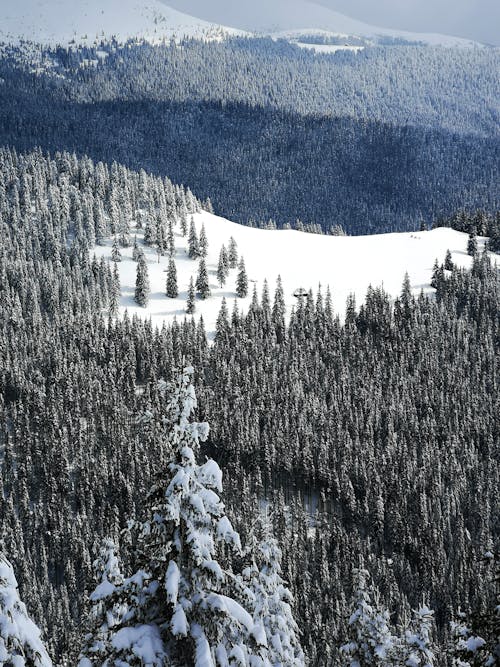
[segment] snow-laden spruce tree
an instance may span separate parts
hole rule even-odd
[[[354,571],[354,609],[349,619],[349,642],[341,647],[342,664],[351,667],[366,667],[370,666],[387,667],[398,664],[399,642],[392,634],[389,623],[389,615],[387,610],[380,608],[377,602],[377,592],[369,585],[369,572],[361,566]]]
[[[0,665],[15,667],[52,667],[52,662],[40,638],[40,630],[29,617],[26,607],[19,597],[17,583],[12,566],[0,552]]]
[[[269,525],[265,524],[263,528],[264,538],[253,550],[253,563],[243,571],[243,580],[248,588],[252,614],[255,626],[255,633],[259,638],[261,645],[266,647],[261,653],[265,667],[304,667],[304,656],[299,639],[299,630],[293,616],[291,606],[293,598],[281,574],[281,566],[282,554],[277,542],[271,535]]]
[[[434,667],[435,663],[435,653],[432,638],[432,632],[434,624],[434,612],[425,605],[413,611],[413,618],[409,629],[406,630],[402,643],[402,655],[401,664],[407,667]]]

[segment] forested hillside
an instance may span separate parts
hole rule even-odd
[[[498,208],[498,83],[494,74],[499,66],[497,49],[462,50],[404,47],[368,49],[363,52],[318,56],[282,41],[237,39],[219,43],[187,42],[167,46],[131,45],[121,48],[106,44],[98,51],[92,49],[43,51],[32,48],[31,63],[7,48],[0,62],[0,142],[22,149],[69,150],[111,163],[114,159],[134,169],[144,169],[189,185],[200,199],[210,197],[217,213],[239,222],[294,224],[297,218],[328,230],[335,224],[354,234],[411,230],[460,208]]]
[[[333,316],[327,293],[304,297],[289,322],[285,322],[281,287],[256,295],[246,316],[231,306],[221,311],[214,345],[208,346],[202,322],[189,318],[158,330],[139,318],[115,319],[116,274],[106,261],[95,262],[87,251],[98,237],[110,233],[126,209],[159,215],[165,223],[201,206],[189,192],[165,180],[60,154],[49,160],[40,151],[24,157],[3,149],[0,153],[0,211],[2,243],[0,258],[0,369],[1,451],[0,539],[3,550],[14,565],[23,598],[43,633],[55,665],[73,665],[81,648],[88,593],[94,589],[92,566],[100,539],[106,536],[121,544],[126,568],[132,555],[123,532],[128,519],[139,516],[147,489],[166,460],[168,445],[159,456],[158,440],[165,434],[160,416],[164,399],[160,379],[170,382],[187,362],[194,366],[198,398],[197,419],[211,422],[211,431],[201,453],[218,459],[224,474],[224,498],[233,523],[247,542],[257,506],[270,505],[273,531],[283,551],[283,576],[291,588],[302,645],[312,665],[341,664],[339,648],[349,640],[348,620],[352,610],[352,569],[364,561],[400,635],[407,626],[410,610],[423,602],[435,611],[436,665],[446,665],[451,644],[447,624],[459,610],[485,612],[494,602],[494,591],[483,555],[494,552],[499,501],[497,373],[500,301],[499,276],[486,255],[477,255],[471,273],[444,266],[435,270],[435,297],[412,297],[406,283],[394,304],[378,286],[369,290],[364,304],[347,303],[345,325]]]

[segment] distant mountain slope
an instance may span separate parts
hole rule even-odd
[[[207,20],[225,23],[234,27],[264,34],[276,33],[280,36],[293,38],[300,34],[321,31],[331,35],[354,36],[366,38],[375,43],[391,38],[409,42],[420,42],[425,44],[455,46],[470,46],[478,44],[470,40],[439,34],[424,34],[372,26],[346,16],[309,0],[255,0],[251,3],[239,2],[228,3],[217,0],[165,0],[164,4],[196,14]]]
[[[33,41],[49,45],[67,45],[72,43],[90,45],[113,37],[121,43],[131,39],[143,39],[152,43],[175,37],[217,38],[225,34],[241,34],[242,32],[199,19],[170,8],[157,0],[78,0],[72,3],[65,0],[5,0],[0,5],[0,41],[16,43],[21,40]]]

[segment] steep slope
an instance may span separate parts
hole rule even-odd
[[[121,43],[131,39],[143,39],[154,44],[165,39],[188,37],[207,38],[215,39],[227,34],[241,34],[241,32],[193,17],[166,6],[157,0],[80,0],[74,3],[63,0],[8,0],[0,5],[0,41],[16,43],[21,40],[33,41],[48,45],[64,45],[75,44],[90,45],[113,37]]]
[[[198,233],[204,223],[209,244],[208,248],[207,265],[212,296],[206,300],[196,299],[196,316],[202,315],[209,335],[213,334],[223,296],[231,309],[235,298],[240,309],[245,310],[250,306],[254,284],[260,295],[264,280],[268,280],[270,292],[274,292],[277,277],[281,275],[288,315],[296,303],[295,291],[301,287],[316,292],[320,283],[325,294],[327,286],[331,289],[334,308],[342,317],[348,295],[354,293],[358,303],[363,302],[368,286],[382,286],[392,296],[399,295],[406,271],[415,293],[433,291],[429,284],[435,259],[442,263],[447,249],[451,250],[453,261],[459,266],[469,266],[472,260],[466,253],[467,235],[447,228],[439,228],[428,232],[387,234],[370,236],[344,237],[323,236],[288,230],[262,230],[242,226],[206,212],[193,215]],[[137,239],[146,256],[151,287],[151,297],[147,308],[139,307],[134,300],[137,263],[132,260],[132,247],[121,249],[122,261],[118,264],[122,291],[121,310],[151,317],[153,324],[158,326],[186,316],[187,293],[190,277],[196,282],[198,263],[187,256],[187,238],[182,237],[177,226],[175,230],[176,253],[175,257],[179,292],[177,299],[166,298],[165,291],[168,257],[158,257],[155,249],[143,244],[143,230],[137,230]],[[226,286],[219,288],[216,275],[218,258],[222,244],[227,248],[231,236],[236,240],[239,255],[244,257],[249,283],[248,298],[238,299],[236,295],[236,281],[238,269],[231,270]],[[106,245],[93,248],[97,256],[111,258],[111,241]]]
[[[427,44],[453,46],[470,46],[476,44],[470,40],[439,34],[424,34],[372,26],[346,16],[309,0],[256,0],[252,3],[234,2],[195,0],[165,0],[164,4],[189,11],[208,20],[220,22],[250,31],[266,34],[274,33],[278,36],[295,38],[300,35],[319,31],[326,35],[362,37],[376,43],[388,38]]]

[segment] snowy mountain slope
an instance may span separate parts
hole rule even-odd
[[[275,35],[279,37],[294,39],[305,34],[318,33],[340,36],[354,36],[366,38],[376,43],[385,38],[394,38],[411,42],[420,42],[428,44],[451,46],[470,46],[476,44],[470,40],[445,35],[416,33],[373,26],[354,19],[309,0],[255,0],[251,3],[241,2],[223,2],[219,0],[188,0],[164,0],[164,4],[181,9],[188,6],[191,13],[201,16],[206,20],[218,22],[248,31]]]
[[[154,44],[165,39],[188,37],[216,39],[224,35],[242,34],[241,31],[228,28],[190,16],[169,7],[156,0],[79,0],[72,2],[64,0],[4,0],[0,4],[0,41],[15,43],[21,40],[33,41],[48,45],[66,45],[74,43],[85,45],[91,45],[104,39],[113,37],[120,42],[124,42],[128,39],[144,39]]]
[[[297,304],[293,293],[299,286],[316,293],[320,282],[324,291],[330,286],[335,310],[342,316],[348,295],[354,292],[358,304],[362,303],[369,285],[382,287],[393,296],[399,295],[406,270],[415,293],[433,291],[430,284],[432,270],[435,259],[443,263],[446,250],[450,249],[453,260],[458,266],[469,266],[472,260],[466,253],[467,235],[447,228],[439,228],[428,232],[404,233],[350,237],[324,236],[284,230],[271,231],[245,227],[205,212],[194,215],[198,235],[204,223],[209,243],[207,261],[212,295],[208,300],[196,300],[196,316],[202,314],[208,334],[213,334],[223,296],[231,310],[236,296],[235,286],[237,269],[231,270],[227,283],[224,288],[219,287],[216,276],[218,257],[222,243],[227,247],[231,235],[236,240],[239,252],[244,258],[249,279],[249,297],[237,300],[239,308],[245,310],[249,306],[254,283],[260,295],[264,280],[268,280],[271,297],[274,292],[277,275],[282,278],[288,312]],[[121,249],[122,261],[118,264],[122,291],[121,310],[152,318],[153,325],[184,318],[190,276],[196,281],[198,263],[187,256],[187,240],[176,227],[176,263],[178,279],[179,297],[174,300],[165,296],[167,257],[161,257],[159,263],[155,249],[142,244],[143,230],[137,231],[137,240],[145,252],[151,286],[151,299],[146,309],[136,305],[134,295],[137,263],[132,260],[132,247]],[[97,257],[111,258],[111,240],[107,245],[94,247]]]

